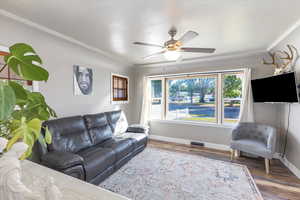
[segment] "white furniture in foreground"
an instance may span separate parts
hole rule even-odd
[[[27,187],[33,191],[37,191],[39,194],[43,194],[45,187],[47,183],[47,177],[53,177],[56,185],[61,191],[63,195],[63,200],[129,200],[129,199],[118,194],[109,191],[97,186],[84,182],[80,180],[64,174],[45,167],[37,164],[30,161],[25,160],[21,162],[22,168],[22,181]]]

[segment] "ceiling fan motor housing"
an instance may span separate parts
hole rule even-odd
[[[175,51],[179,49],[182,45],[182,44],[181,42],[177,40],[172,39],[164,43],[164,46],[170,51]]]

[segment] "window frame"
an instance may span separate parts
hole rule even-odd
[[[166,117],[165,115],[166,111],[165,100],[165,78],[163,77],[161,78],[152,78],[148,81],[150,81],[150,89],[151,87],[150,96],[151,101],[150,106],[150,112],[152,109],[152,100],[155,99],[161,99],[161,111],[162,109],[161,115],[161,119],[154,119],[155,120],[159,120],[163,119],[164,121]],[[161,91],[162,93],[161,98],[152,98],[152,88],[151,81],[155,81],[156,80],[161,80],[162,82],[162,87]]]
[[[244,75],[244,70],[242,71],[236,71],[221,73],[221,77],[220,77],[222,84],[221,89],[222,101],[221,99],[222,109],[222,113],[221,124],[228,125],[233,124],[233,125],[237,123],[238,123],[238,121],[235,123],[225,123],[226,118],[225,117],[225,112],[224,99],[225,99],[223,94],[224,90],[223,92],[224,86],[224,79],[225,75],[231,75],[238,74],[242,74],[243,77]],[[242,79],[242,89],[241,93],[243,94],[243,89],[244,91],[243,84],[244,76]],[[241,98],[240,107],[241,107],[242,98],[244,97]]]
[[[1,76],[0,74],[0,80],[6,80],[11,81],[9,80],[16,81],[20,81],[24,82],[24,85],[29,86],[31,91],[36,92],[40,91],[39,90],[39,87],[37,82],[35,81],[31,81],[25,80],[21,78],[17,77],[11,77],[11,73],[13,73],[10,68],[6,66],[7,70],[7,77]],[[0,46],[0,57],[3,57],[9,55],[9,48],[8,48],[4,46]],[[0,61],[0,68],[1,70],[4,66],[4,63],[1,63]]]
[[[129,103],[129,77],[127,76],[122,75],[114,73],[111,73],[111,103],[114,104],[122,104]],[[115,88],[114,85],[114,78],[120,79],[125,81],[125,87],[119,88]],[[114,97],[114,90],[117,89],[124,90],[125,92],[125,97],[123,98]]]
[[[150,86],[152,80],[162,80],[162,110],[161,119],[151,119],[152,101],[152,96],[150,91],[151,100],[150,105],[150,121],[168,121],[174,123],[192,124],[197,125],[206,124],[214,126],[233,126],[239,122],[233,123],[225,123],[225,110],[223,92],[224,82],[224,78],[226,74],[244,74],[244,68],[240,69],[232,70],[217,71],[209,72],[201,72],[185,74],[176,74],[168,75],[160,76],[162,75],[154,76],[149,76]],[[169,101],[168,94],[169,90],[168,89],[168,80],[181,79],[186,79],[195,77],[196,78],[200,78],[204,76],[211,76],[211,75],[216,77],[215,101],[215,114],[216,122],[196,121],[189,120],[185,120],[167,119],[168,105]],[[242,94],[244,88],[242,87]],[[243,78],[242,80],[242,84],[243,86]]]

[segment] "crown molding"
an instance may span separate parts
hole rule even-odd
[[[294,31],[300,26],[300,19],[297,21],[290,27],[279,36],[273,43],[271,43],[267,49],[267,51],[271,51],[274,48],[281,42],[285,39]]]
[[[218,60],[222,60],[234,58],[239,58],[249,56],[259,55],[263,54],[267,52],[265,49],[259,49],[255,50],[252,50],[239,52],[231,53],[226,53],[217,55],[201,57],[191,58],[186,59],[182,59],[180,62],[174,61],[159,62],[146,64],[136,64],[135,67],[161,67],[162,65],[165,66],[179,66],[183,64],[189,64],[213,61]]]
[[[51,35],[67,41],[74,44],[94,52],[98,53],[107,58],[116,62],[121,63],[126,66],[129,67],[129,66],[133,66],[133,63],[132,63],[127,60],[122,58],[121,59],[119,55],[113,55],[115,54],[108,53],[98,48],[91,46],[76,39],[46,27],[24,18],[11,13],[2,9],[0,9],[0,15],[14,20],[31,27],[39,30],[43,32],[47,33]]]

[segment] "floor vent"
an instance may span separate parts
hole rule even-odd
[[[206,145],[204,143],[200,142],[191,142],[191,145],[195,146],[199,146],[204,147]]]

